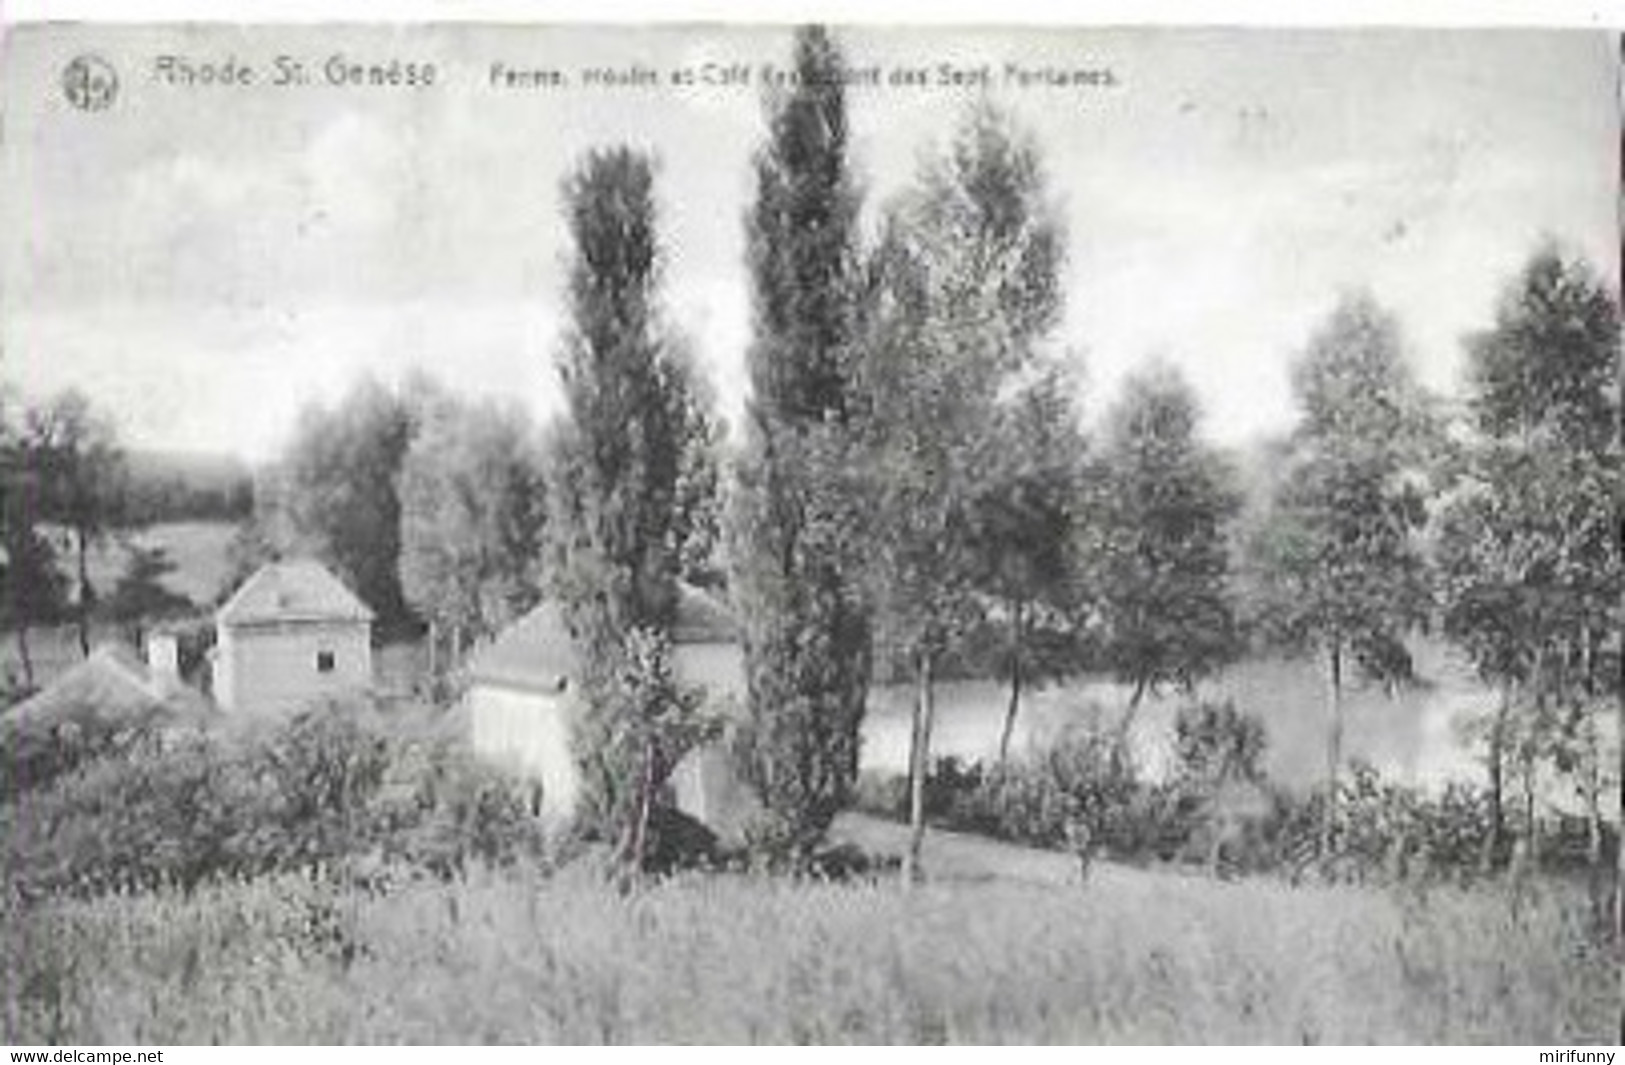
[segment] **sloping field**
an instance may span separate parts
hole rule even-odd
[[[220,594],[229,571],[228,549],[237,527],[228,523],[204,522],[180,522],[155,525],[132,534],[129,542],[144,547],[164,549],[177,568],[163,581],[172,591],[185,596],[201,607],[212,606]],[[90,560],[92,582],[103,596],[110,592],[127,565],[128,547],[110,538],[93,553]]]
[[[190,599],[200,610],[211,609],[229,573],[228,550],[236,527],[225,523],[191,522],[156,525],[132,534],[127,543],[111,537],[91,550],[88,560],[92,584],[103,598],[111,593],[127,564],[130,544],[163,548],[177,567],[163,580],[167,588]],[[75,627],[71,624],[31,628],[29,638],[37,683],[43,686],[82,660]],[[0,632],[0,670],[20,676],[22,670],[13,631]],[[120,637],[114,627],[103,624],[92,625],[92,644]],[[72,556],[62,552],[61,565],[71,573]]]

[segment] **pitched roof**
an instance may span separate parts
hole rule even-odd
[[[247,625],[270,622],[338,620],[351,621],[371,621],[373,612],[334,575],[320,563],[310,559],[296,559],[269,563],[252,575],[218,611],[215,619],[219,625]]]
[[[214,715],[201,695],[185,687],[164,694],[150,680],[146,669],[123,648],[107,644],[66,672],[40,692],[6,711],[2,720],[4,731],[29,733],[65,724],[97,730],[117,729],[142,724],[162,715],[200,724]]]
[[[557,601],[545,601],[507,628],[488,646],[476,654],[470,664],[470,675],[475,681],[528,690],[562,691],[564,680],[574,671],[577,660],[570,634]]]
[[[474,681],[527,690],[559,692],[578,664],[572,637],[558,603],[549,599],[502,632],[491,644],[476,654],[470,665],[470,675]],[[676,621],[673,630],[674,645],[683,646],[736,643],[737,627],[729,608],[703,590],[684,584],[680,586]]]
[[[672,638],[677,645],[718,644],[731,644],[739,641],[738,623],[729,606],[720,599],[697,587],[685,583],[679,585],[678,609]]]

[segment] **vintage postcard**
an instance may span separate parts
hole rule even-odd
[[[12,1044],[563,1043],[1521,1044],[1583,1062],[1619,1039],[1622,562],[1620,558],[1620,38],[1598,29],[359,23],[9,26],[0,48],[0,808],[4,1041]]]

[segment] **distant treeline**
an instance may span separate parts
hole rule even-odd
[[[144,525],[184,521],[242,521],[251,515],[253,508],[252,472],[246,464],[232,457],[189,452],[131,450],[127,455],[126,517],[129,524]]]

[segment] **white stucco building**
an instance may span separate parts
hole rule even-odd
[[[472,659],[466,707],[475,754],[541,784],[543,811],[552,818],[569,816],[579,796],[580,782],[570,743],[575,704],[572,689],[578,659],[558,604],[546,601],[500,635]],[[743,655],[729,610],[704,592],[688,586],[681,588],[677,621],[673,633],[673,665],[678,681],[706,688],[708,712],[724,711],[731,697],[740,706],[745,694]],[[750,799],[730,770],[720,745],[689,752],[670,780],[677,806],[727,837],[749,811]]]
[[[371,611],[336,576],[314,560],[289,560],[265,565],[246,581],[216,615],[217,643],[214,654],[214,698],[226,713],[260,713],[293,710],[316,699],[366,690],[372,684]]]

